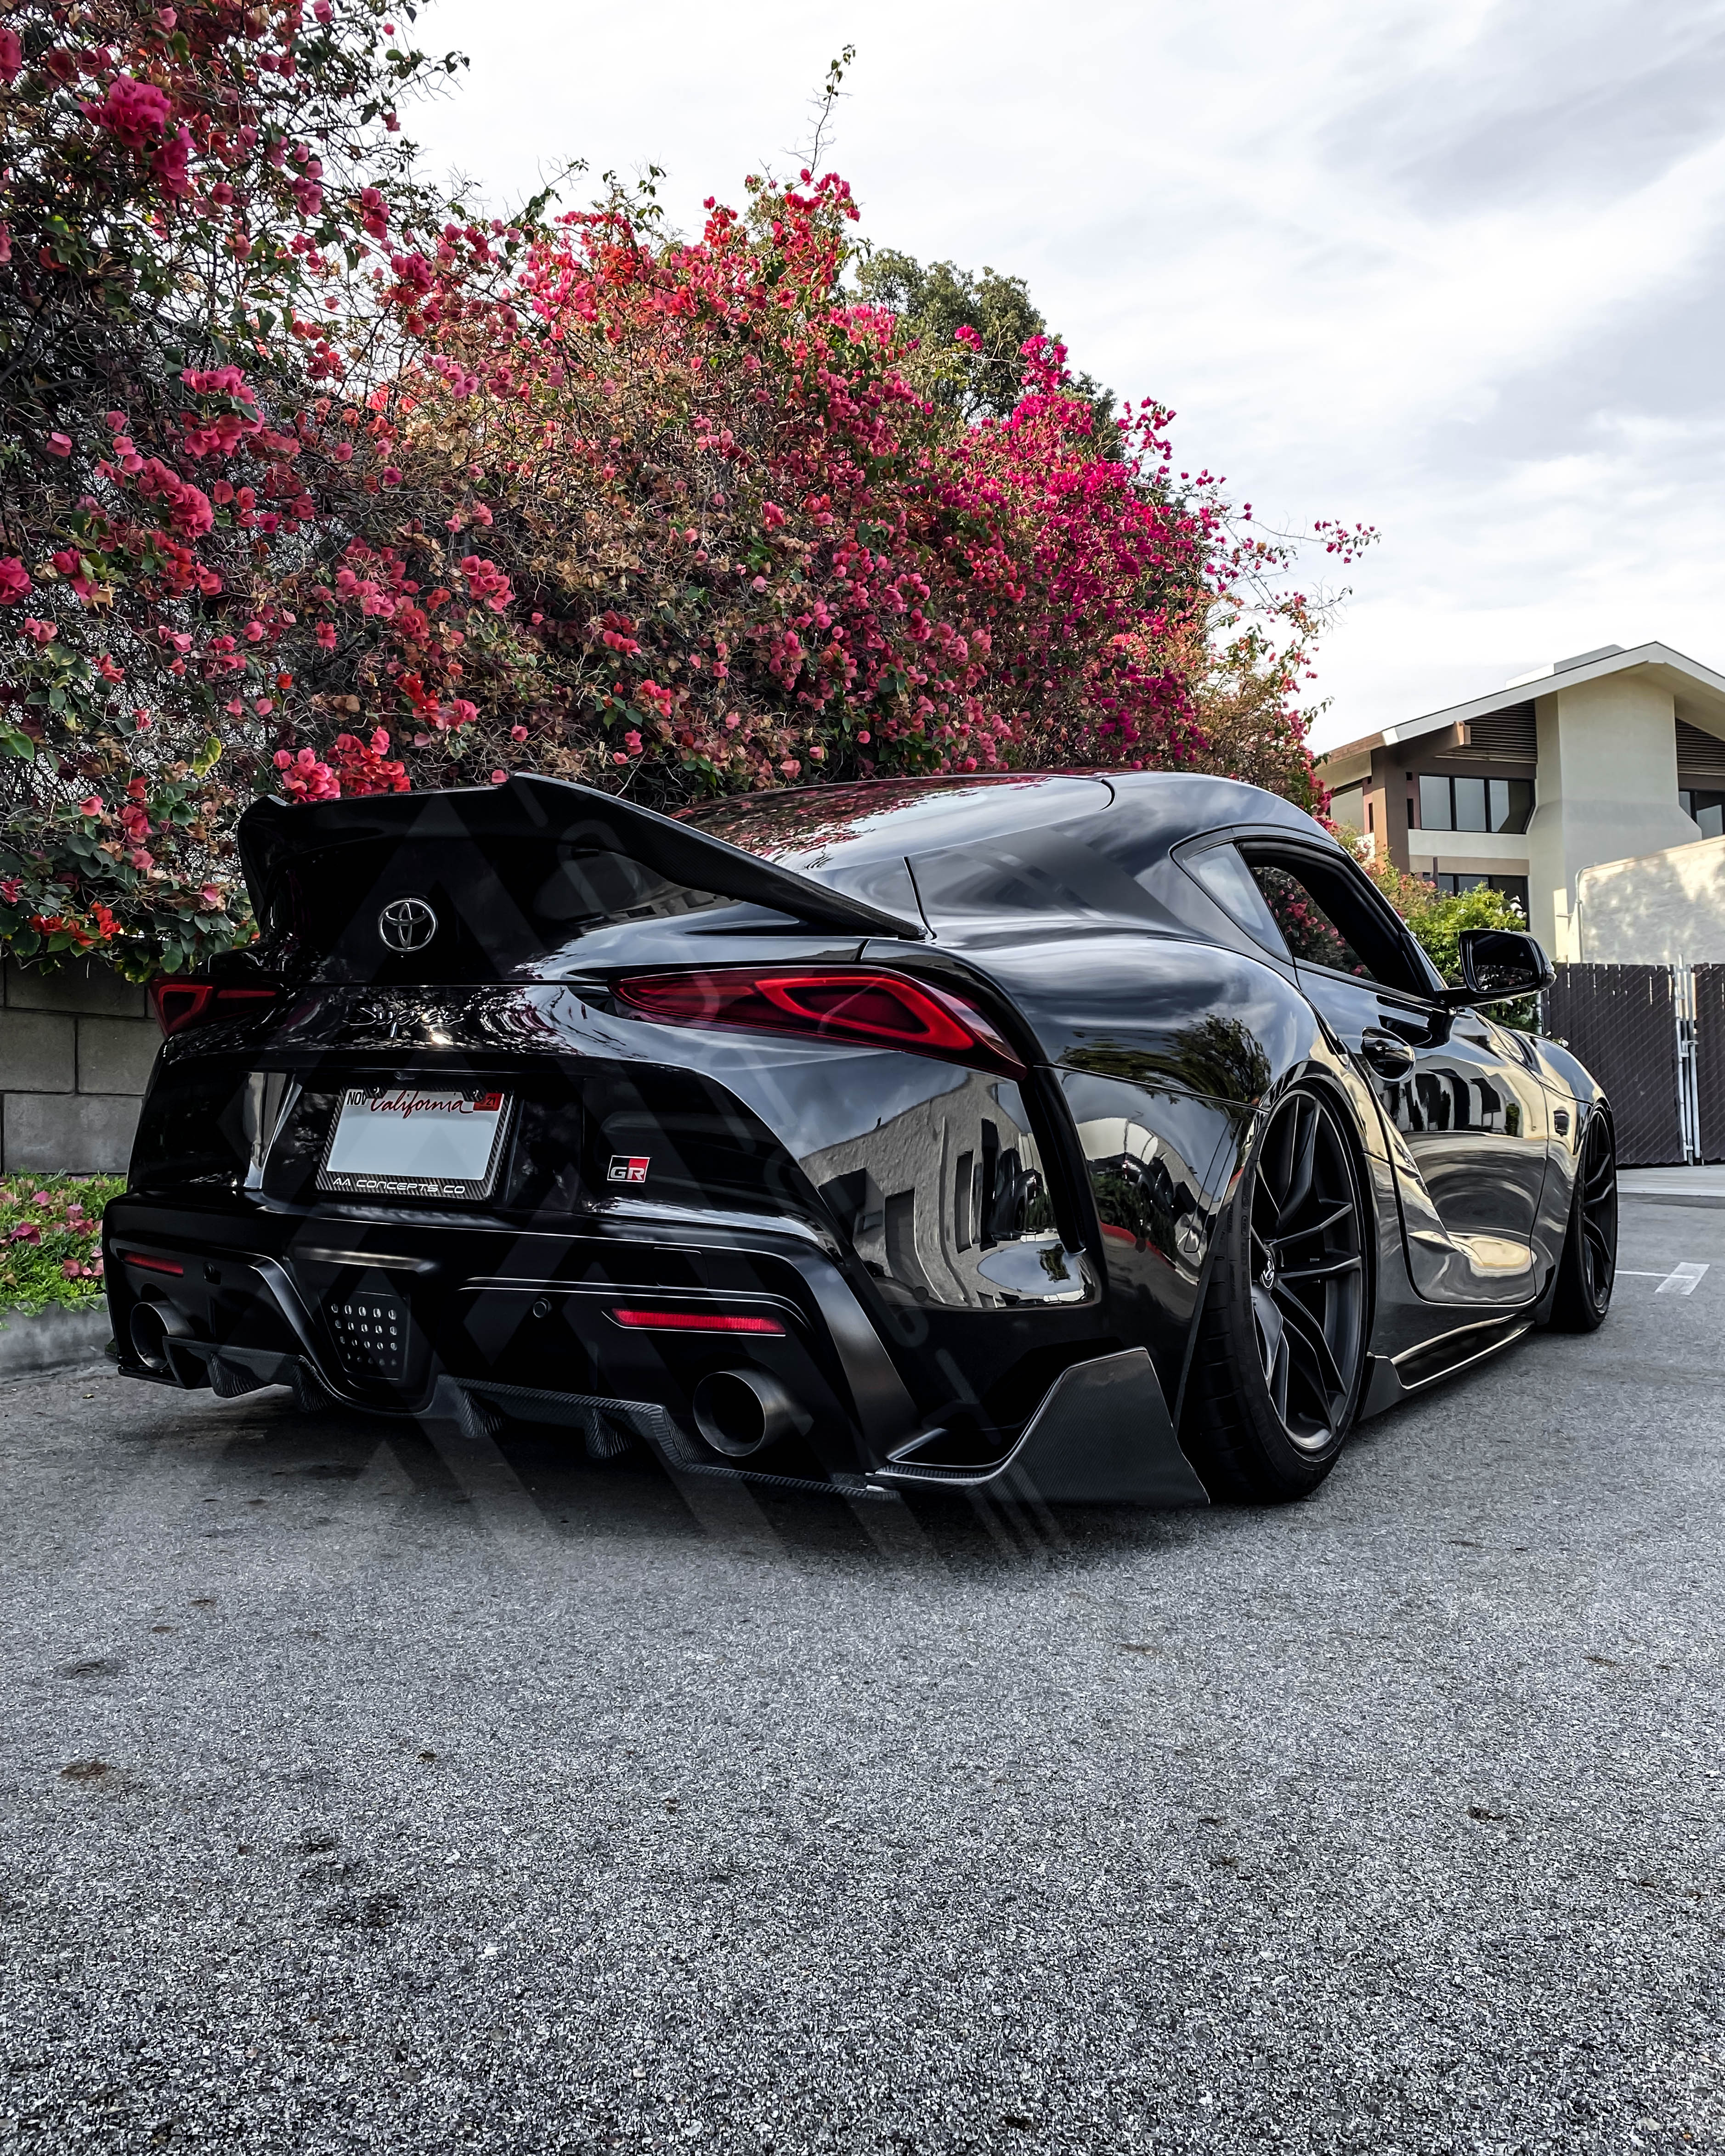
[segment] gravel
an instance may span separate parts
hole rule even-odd
[[[292,2153],[624,2150],[1599,2151],[1725,2149],[1719,1623],[1725,1589],[1721,1389],[1725,1211],[1628,1205],[1624,1265],[1712,1266],[1690,1296],[1629,1276],[1599,1335],[1534,1339],[1486,1371],[1368,1426],[1314,1501],[1283,1512],[1064,1513],[819,1500],[572,1460],[556,1433],[483,1447],[368,1420],[297,1416],[275,1393],[223,1404],[77,1371],[0,1389],[0,2148]]]

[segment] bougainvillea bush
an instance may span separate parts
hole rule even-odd
[[[27,0],[0,20],[0,939],[25,959],[105,944],[135,973],[184,965],[246,932],[234,906],[231,826],[278,747],[270,724],[295,691],[296,622],[277,597],[285,576],[330,547],[347,503],[337,444],[319,439],[305,400],[318,380],[381,355],[372,255],[417,203],[393,105],[430,65],[373,10],[349,4],[162,7]]]
[[[102,1296],[101,1215],[106,1202],[126,1187],[124,1177],[13,1176],[0,1183],[0,1312],[33,1312],[50,1306],[76,1308],[96,1306]]]
[[[0,554],[0,941],[38,963],[100,944],[132,973],[183,968],[248,935],[231,833],[244,801],[492,782],[529,767],[676,806],[704,795],[865,775],[1113,764],[1223,768],[1314,798],[1298,702],[1315,611],[1276,583],[1288,554],[1230,516],[1214,480],[1176,469],[1162,408],[1127,405],[1103,456],[1095,406],[1046,338],[1027,339],[1016,403],[979,417],[922,392],[911,329],[853,282],[855,206],[839,177],[749,182],[741,212],[711,203],[695,238],[667,234],[647,196],[612,195],[591,209],[480,222],[416,185],[394,105],[437,68],[367,0],[148,9],[27,2],[0,28],[0,381],[8,405]],[[1319,527],[1321,545],[1344,559],[1363,535]]]

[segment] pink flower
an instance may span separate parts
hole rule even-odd
[[[217,886],[206,883],[201,889],[199,896],[201,910],[213,911],[223,910],[225,906],[225,896]]]
[[[104,812],[104,801],[100,795],[93,793],[79,803],[80,815],[90,818],[100,817]]]
[[[0,557],[0,605],[12,605],[26,596],[33,589],[32,581],[18,557]]]
[[[16,78],[21,69],[23,62],[22,44],[15,30],[8,26],[0,25],[0,84],[9,85]]]
[[[490,774],[490,782],[495,785],[500,785],[506,782],[508,773],[503,769],[494,769]]]
[[[305,801],[340,798],[341,786],[331,767],[318,758],[312,749],[304,747],[295,755],[285,749],[276,751],[273,760],[280,774],[285,789],[292,798]]]
[[[57,625],[52,622],[32,617],[26,617],[23,625],[25,634],[39,645],[45,645],[54,639],[58,633]]]
[[[517,724],[511,728],[511,738],[516,742],[525,742],[528,737],[528,730],[525,726]]]
[[[151,161],[151,169],[166,193],[182,199],[193,191],[188,166],[193,141],[187,126],[181,125],[172,136],[152,153]]]
[[[69,458],[74,447],[70,438],[63,432],[56,431],[49,434],[45,445],[49,454],[59,458]]]
[[[639,732],[632,729],[624,734],[624,746],[631,755],[639,756],[642,752],[643,745],[642,737]]]
[[[68,1258],[63,1261],[60,1268],[64,1277],[69,1280],[74,1280],[80,1277],[82,1270],[80,1261],[74,1258]]]
[[[177,530],[187,537],[199,537],[213,527],[213,509],[208,496],[158,459],[151,459],[145,465],[137,482],[139,493],[147,498],[165,500],[171,506],[171,519]]]
[[[55,1201],[53,1194],[44,1190],[38,1190],[33,1195],[33,1202],[39,1208],[52,1209]]]
[[[121,75],[110,83],[102,105],[85,105],[85,116],[115,135],[127,148],[141,150],[151,136],[161,134],[167,124],[171,109],[167,95],[155,86]]]
[[[34,1222],[24,1222],[15,1225],[11,1230],[7,1240],[15,1242],[22,1242],[32,1245],[39,1245],[41,1238],[39,1227]]]

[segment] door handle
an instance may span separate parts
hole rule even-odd
[[[1369,1029],[1363,1034],[1360,1051],[1363,1059],[1377,1075],[1388,1080],[1404,1078],[1414,1067],[1416,1059],[1414,1049],[1399,1035],[1381,1029]]]

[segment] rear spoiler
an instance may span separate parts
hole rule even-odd
[[[237,836],[242,865],[255,917],[264,920],[270,894],[285,866],[299,856],[361,840],[532,837],[621,855],[687,888],[769,908],[809,926],[865,936],[924,939],[925,927],[742,850],[722,839],[639,805],[579,784],[535,774],[515,774],[502,784],[474,788],[360,797],[299,805],[273,797],[257,801],[240,818]]]

